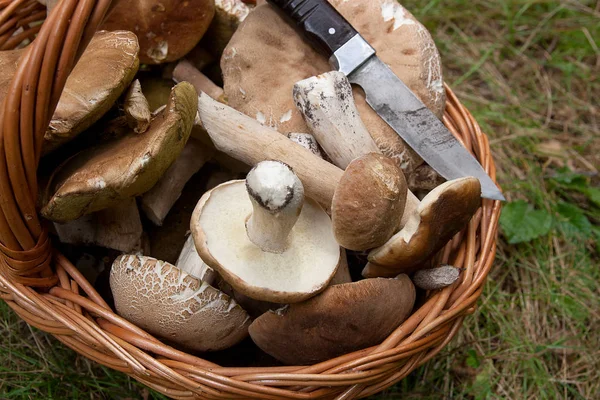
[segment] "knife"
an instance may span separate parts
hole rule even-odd
[[[377,57],[375,50],[327,0],[266,0],[282,11],[295,22],[313,44],[329,57],[333,67],[345,74],[351,83],[361,86],[366,95],[366,101],[391,128],[434,169],[442,176],[449,180],[470,176],[478,178],[481,184],[482,197],[497,200],[505,201],[504,196],[476,159],[469,153],[443,124],[394,73],[390,68]]]

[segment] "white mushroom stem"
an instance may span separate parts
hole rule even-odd
[[[183,59],[178,63],[173,72],[173,80],[176,82],[180,82],[185,81],[189,82],[194,86],[198,93],[204,92],[214,99],[219,101],[223,101],[223,89],[214,83],[194,66],[190,61]]]
[[[135,199],[131,198],[114,207],[109,208],[87,215],[75,220],[62,224],[54,223],[55,229],[60,241],[63,243],[79,245],[94,245],[117,250],[125,252],[129,252],[140,246],[142,238],[143,230],[139,213]]]
[[[181,270],[192,276],[197,278],[211,286],[216,281],[217,275],[200,257],[196,249],[192,235],[189,235],[175,265]]]
[[[314,154],[321,158],[323,158],[322,152],[321,152],[318,141],[316,139],[313,135],[306,133],[290,133],[286,135],[289,139],[305,148],[310,151]]]
[[[381,153],[379,149],[361,120],[353,98],[352,88],[347,78],[342,72],[333,71],[303,80],[295,84],[293,94],[296,105],[319,143],[335,165],[345,169],[351,161],[370,152]]]
[[[124,111],[129,127],[133,129],[137,133],[144,133],[149,127],[151,120],[151,113],[148,102],[142,91],[140,82],[136,79],[130,86],[126,95],[124,103]]]
[[[306,191],[306,195],[322,204],[325,208],[330,209],[334,191],[343,174],[342,170],[334,165],[325,161],[273,129],[263,125],[254,119],[212,99],[206,93],[201,93],[199,97],[199,114],[203,125],[216,148],[222,152],[249,165],[255,165],[262,161],[269,160],[279,160],[290,166],[303,184]]]
[[[304,201],[304,189],[302,183],[287,164],[277,161],[265,161],[260,163],[250,171],[246,179],[246,187],[253,207],[253,211],[246,223],[246,228],[249,239],[263,250],[272,253],[282,253],[287,249],[290,233],[299,217]]]
[[[192,176],[199,171],[206,162],[209,161],[214,153],[214,149],[206,146],[196,139],[190,138],[179,156],[160,179],[153,188],[143,195],[141,201],[141,205],[144,212],[151,221],[158,226],[162,226],[164,220],[170,210],[181,195],[183,188]]]

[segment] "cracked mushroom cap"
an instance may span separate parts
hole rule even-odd
[[[137,38],[133,33],[126,31],[101,31],[96,33],[69,76],[62,94],[44,137],[43,152],[48,153],[74,138],[100,119],[115,103],[124,91],[128,88],[139,68],[139,46]]]
[[[191,229],[198,252],[203,260],[214,269],[238,292],[254,299],[278,303],[288,303],[301,301],[313,296],[325,289],[335,274],[340,260],[340,249],[332,233],[331,221],[325,211],[312,199],[305,198],[303,205],[287,210],[287,205],[295,201],[299,190],[291,179],[289,189],[292,196],[280,198],[281,192],[273,191],[267,185],[263,186],[270,198],[261,200],[262,205],[255,206],[250,198],[246,183],[252,180],[252,170],[246,181],[240,180],[227,182],[204,194],[198,203],[192,216]],[[290,217],[283,214],[288,211],[298,221],[292,222],[284,251],[273,248],[272,239],[278,239],[281,235],[276,225],[283,219]],[[245,224],[259,214],[255,207],[267,207],[279,204],[279,200],[284,200],[284,206],[279,207],[282,212],[273,214],[273,220],[264,224],[260,221],[255,224]],[[249,233],[257,230],[260,245],[249,238]],[[261,185],[249,184],[255,188]]]
[[[440,249],[457,233],[464,228],[481,205],[481,191],[479,179],[472,177],[466,177],[446,182],[433,190],[421,201],[416,211],[408,220],[405,226],[382,246],[371,251],[368,257],[369,263],[363,271],[363,277],[388,276],[394,276],[400,273],[409,273],[415,270]]]
[[[334,193],[332,204],[332,219],[334,232],[336,239],[341,246],[350,250],[363,251],[383,245],[395,233],[405,208],[406,198],[408,189],[404,175],[392,160],[382,155],[373,152],[352,161],[346,169]]]
[[[231,298],[208,284],[190,275],[169,263],[149,257],[133,255],[122,255],[114,261],[110,274],[110,285],[117,313],[129,321],[153,334],[195,351],[213,351],[225,349],[238,343],[246,337],[250,319],[247,313]]]
[[[321,55],[286,21],[268,3],[255,8],[241,24],[225,50],[221,60],[224,82],[224,89],[229,105],[267,125],[274,127],[282,133],[309,131],[294,103],[291,93],[296,82],[332,70],[327,58]],[[377,51],[378,55],[439,118],[443,115],[445,100],[440,57],[430,33],[405,9],[395,0],[329,0],[337,9],[365,38]],[[354,89],[354,96],[361,117],[376,143],[384,154],[394,159],[404,171],[410,172],[423,162],[366,103],[362,90]]]
[[[208,29],[215,13],[214,0],[190,0],[186,1],[172,0],[139,0],[135,1],[125,0],[117,0],[100,28],[109,30],[124,29],[134,32],[138,37],[140,44],[140,61],[145,64],[158,64],[175,61],[188,53],[200,40]]]
[[[305,302],[294,304],[274,312],[270,311],[257,318],[250,326],[249,331],[251,338],[262,350],[286,364],[295,365],[313,364],[381,343],[409,316],[415,303],[416,291],[412,282],[407,275],[401,275],[395,279],[374,278],[357,282],[330,286],[323,292]]]
[[[189,137],[197,110],[197,93],[191,84],[184,82],[173,88],[167,107],[153,119],[147,131],[142,134],[132,132],[124,136],[94,148],[82,151],[65,162],[54,173],[47,188],[45,197],[47,200],[41,212],[44,217],[55,222],[63,222],[76,219],[86,214],[109,207],[124,199],[142,194],[152,188],[181,152]]]

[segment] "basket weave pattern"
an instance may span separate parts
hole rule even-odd
[[[37,185],[36,173],[44,134],[68,76],[78,57],[90,40],[110,6],[110,0],[61,0],[42,25],[46,9],[34,0],[0,0],[0,50],[13,49],[27,39],[35,39],[26,49],[0,111],[0,297],[27,323],[53,335],[67,346],[90,359],[131,376],[150,387],[171,397],[182,399],[198,398],[217,399],[252,398],[277,399],[348,399],[364,397],[384,390],[436,355],[456,334],[465,316],[473,312],[494,259],[500,203],[486,200],[465,230],[457,235],[437,256],[437,261],[465,268],[460,281],[451,287],[431,293],[425,303],[381,344],[312,366],[225,368],[165,345],[149,334],[115,314],[95,290],[65,257],[53,249],[43,220],[39,219],[36,211]],[[469,151],[473,153],[494,180],[495,168],[487,138],[469,112],[464,108],[450,89],[446,87],[448,100],[443,122]]]

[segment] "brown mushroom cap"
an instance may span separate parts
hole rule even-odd
[[[206,31],[214,15],[214,0],[190,0],[186,1],[172,0],[140,0],[136,1],[126,0],[116,0],[112,9],[107,16],[101,28],[109,30],[124,29],[134,32],[138,37],[140,44],[140,62],[147,64],[157,64],[175,61],[189,52],[200,40]]]
[[[404,175],[392,160],[382,155],[373,152],[352,161],[346,169],[335,191],[332,203],[332,219],[334,232],[336,239],[341,246],[351,250],[361,251],[371,249],[382,245],[395,233],[404,211],[408,189]]]
[[[132,33],[127,31],[101,31],[96,33],[66,81],[65,87],[46,133],[43,150],[46,153],[73,139],[101,118],[114,104],[123,92],[127,89],[138,70],[139,64],[138,54],[139,46],[136,36]]]
[[[269,5],[265,4],[255,8],[242,23],[232,38],[221,59],[224,81],[224,89],[229,105],[267,125],[277,128],[281,133],[298,132],[307,132],[308,128],[296,108],[291,94],[295,83],[309,77],[321,74],[332,69],[325,57],[316,52],[305,39]],[[395,0],[331,0],[331,2],[354,26],[377,51],[378,55],[439,118],[443,113],[445,102],[445,94],[442,81],[440,56],[428,30]],[[355,89],[354,95],[360,115],[375,141],[384,154],[396,160],[403,170],[409,172],[423,162],[367,104],[361,89]]]
[[[167,107],[152,122],[148,130],[142,134],[132,133],[95,148],[82,151],[64,163],[54,174],[48,186],[46,195],[47,201],[41,212],[45,218],[58,222],[62,222],[76,219],[86,214],[112,206],[121,200],[139,195],[152,188],[177,157],[188,140],[197,110],[197,93],[190,83],[184,82],[174,87]]]
[[[258,318],[250,325],[249,332],[252,339],[262,350],[286,364],[299,365],[318,363],[347,353],[379,344],[410,315],[416,298],[416,292],[413,284],[406,274],[394,279],[368,279],[353,283],[330,286],[323,292],[305,302],[291,305],[286,309],[266,313]]]
[[[382,276],[393,276],[399,273],[411,273],[439,250],[457,233],[467,224],[481,204],[481,189],[479,180],[473,177],[466,177],[446,182],[439,186],[428,194],[420,203],[417,210],[408,221],[405,226],[382,246],[371,251],[368,258],[371,264],[379,265],[384,268],[372,268],[368,265],[363,272],[363,276],[367,277]]]
[[[332,233],[330,219],[322,208],[313,200],[306,198],[297,221],[291,231],[288,248],[281,253],[273,253],[263,250],[249,239],[245,225],[247,218],[253,213],[253,207],[248,195],[244,179],[225,183],[204,194],[198,203],[192,216],[191,229],[198,252],[203,260],[214,269],[237,291],[254,299],[278,303],[298,302],[313,296],[325,288],[336,272],[340,258],[340,251]]]
[[[110,287],[115,300],[117,313],[131,322],[151,333],[190,349],[198,351],[211,351],[220,350],[233,346],[246,337],[250,319],[248,315],[233,299],[206,283],[182,271],[173,265],[153,258],[133,255],[122,255],[114,261],[110,274]]]

